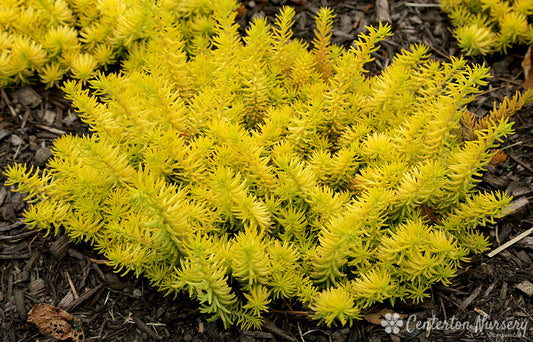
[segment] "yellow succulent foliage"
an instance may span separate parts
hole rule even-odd
[[[533,0],[441,0],[442,9],[447,12],[454,26],[454,35],[458,41],[458,45],[466,55],[485,55],[495,52],[505,53],[509,47],[519,44],[533,44],[533,27],[529,21],[528,16],[533,14]]]
[[[24,215],[27,225],[55,234],[61,229],[74,240],[90,241],[118,271],[142,274],[165,293],[186,292],[200,303],[201,311],[228,327],[235,324],[247,329],[260,327],[267,312],[291,299],[292,303],[312,312],[310,317],[326,325],[350,324],[376,303],[424,299],[433,283],[447,283],[470,253],[487,249],[487,239],[475,228],[505,214],[512,198],[502,193],[480,193],[474,188],[502,140],[513,131],[508,117],[533,99],[533,92],[522,93],[494,108],[486,120],[476,120],[466,109],[488,77],[488,67],[469,64],[459,57],[443,63],[430,58],[427,47],[417,44],[397,55],[389,66],[376,76],[364,70],[382,41],[392,34],[390,26],[368,27],[347,51],[330,43],[333,13],[323,8],[317,15],[317,36],[311,46],[292,37],[294,10],[286,6],[270,27],[264,19],[255,20],[241,39],[235,19],[235,1],[221,0],[214,7],[213,39],[200,35],[188,46],[183,26],[174,22],[174,15],[152,15],[157,29],[146,41],[128,40],[131,35],[117,35],[132,52],[121,74],[96,74],[85,89],[82,81],[67,81],[63,89],[93,134],[84,137],[64,136],[55,141],[52,157],[45,170],[28,169],[19,164],[5,170],[9,185],[16,185],[34,204]],[[75,70],[79,78],[88,78],[92,66],[100,60],[86,52],[79,54]],[[122,21],[123,32],[134,32],[139,26],[136,6]],[[33,52],[26,62],[36,68],[44,62],[36,47],[24,39],[24,48]],[[71,7],[84,14],[83,21],[91,22],[88,0]],[[50,74],[57,74],[62,65],[49,66]],[[101,28],[86,32],[87,42]],[[200,9],[207,1],[194,1]],[[56,43],[54,52],[65,49]],[[465,123],[465,136],[458,128]]]
[[[95,76],[97,70],[104,69],[126,55],[128,50],[148,39],[156,29],[154,17],[161,13],[172,16],[185,38],[184,42],[188,49],[195,36],[209,35],[213,34],[214,21],[210,15],[213,11],[213,1],[171,0],[159,2],[152,0],[4,0],[0,4],[0,86],[9,86],[41,81],[48,87],[59,85],[65,75],[85,82]]]

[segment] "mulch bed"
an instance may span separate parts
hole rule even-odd
[[[118,275],[86,244],[70,244],[65,236],[45,237],[42,232],[30,230],[19,221],[26,206],[23,195],[13,193],[3,184],[0,188],[0,341],[18,342],[29,341],[57,341],[40,333],[36,326],[27,322],[27,314],[36,303],[48,303],[62,308],[81,321],[85,341],[330,341],[533,341],[533,291],[527,282],[533,282],[533,237],[526,237],[491,258],[485,253],[473,256],[449,286],[434,286],[429,299],[420,304],[397,303],[393,311],[400,313],[404,323],[415,317],[419,325],[404,326],[398,334],[388,334],[378,321],[389,305],[376,306],[373,314],[349,327],[332,328],[318,327],[301,313],[288,311],[271,313],[262,331],[224,330],[220,324],[208,322],[199,312],[197,304],[183,295],[169,299],[149,286],[145,279]],[[388,65],[396,53],[413,43],[424,42],[436,58],[447,59],[449,55],[459,56],[460,52],[450,32],[451,24],[439,8],[437,1],[390,1],[388,9],[383,6],[384,1],[243,1],[241,24],[246,25],[252,18],[263,15],[273,18],[283,4],[296,6],[295,35],[308,41],[312,36],[314,12],[322,5],[332,6],[336,15],[333,38],[336,43],[347,46],[366,25],[376,24],[380,18],[391,22],[395,36],[385,41],[377,53],[372,72],[378,72]],[[62,134],[83,134],[87,131],[58,89],[34,88],[0,89],[0,166],[3,171],[7,165],[17,162],[45,166],[53,140]],[[495,248],[532,227],[533,219],[529,202],[533,196],[533,108],[528,106],[514,117],[516,134],[508,138],[505,149],[508,159],[496,167],[490,167],[480,186],[481,190],[506,190],[515,197],[517,210],[494,225],[481,228],[489,237]],[[470,109],[479,115],[489,112],[494,101],[499,101],[521,89],[523,74],[520,64],[525,52],[524,46],[505,54],[471,60],[491,66],[493,77],[485,92],[480,95]],[[484,316],[487,322],[513,322],[520,325],[506,328],[485,326],[476,330],[476,325]],[[457,322],[450,326],[423,324],[433,319],[434,323]],[[0,184],[5,182],[5,176],[0,175]],[[525,331],[525,336],[516,336]]]

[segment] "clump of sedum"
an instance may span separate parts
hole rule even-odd
[[[475,228],[505,214],[511,198],[500,192],[479,192],[474,188],[502,140],[513,131],[508,117],[533,98],[530,92],[499,104],[484,120],[477,120],[465,109],[485,82],[489,69],[453,58],[448,63],[432,60],[426,47],[417,44],[398,55],[382,74],[370,75],[365,69],[381,41],[391,35],[390,26],[369,27],[348,50],[330,43],[333,14],[324,8],[316,16],[315,39],[310,44],[291,38],[294,10],[285,7],[271,27],[260,17],[246,31],[246,37],[241,39],[236,26],[233,0],[216,3],[214,39],[196,38],[188,58],[181,30],[166,13],[157,13],[159,29],[125,66],[123,74],[98,75],[85,90],[81,82],[69,81],[62,87],[84,121],[90,125],[91,133],[83,137],[63,136],[53,145],[53,156],[43,171],[13,164],[5,174],[34,204],[24,215],[27,225],[55,234],[63,230],[71,239],[89,241],[119,272],[141,274],[166,293],[186,292],[198,301],[202,311],[228,326],[236,324],[244,328],[260,327],[266,313],[290,299],[311,312],[310,317],[327,325],[353,323],[374,303],[424,300],[432,284],[449,282],[468,255],[486,250],[489,242]]]

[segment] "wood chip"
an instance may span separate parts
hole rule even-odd
[[[26,312],[24,294],[23,290],[19,288],[15,288],[13,292],[14,294],[15,307],[19,316],[22,321],[26,321],[26,316],[27,318]]]
[[[533,237],[527,237],[522,240],[518,242],[517,243],[516,245],[522,248],[526,248],[533,249]]]
[[[61,300],[58,305],[58,307],[62,308],[66,308],[71,306],[71,305],[75,299],[73,294],[70,290]]]
[[[6,204],[0,208],[0,214],[3,220],[7,222],[11,222],[15,221],[17,217],[13,208],[13,205],[10,203],[8,203]]]
[[[0,190],[0,206],[2,205],[6,197],[7,197],[8,191],[7,187],[1,187]]]
[[[387,0],[376,0],[376,12],[377,20],[383,22],[390,22],[391,20],[389,10],[389,5]]]
[[[533,173],[533,169],[529,163],[527,163],[520,158],[510,153],[507,153],[508,156],[515,161],[525,168],[530,172]]]
[[[18,211],[26,207],[26,203],[24,199],[26,196],[27,195],[21,192],[16,192],[11,199],[11,202],[15,211]]]
[[[507,296],[508,284],[505,282],[503,282],[502,287],[500,291],[500,301],[504,302]]]
[[[63,259],[67,253],[70,245],[70,241],[68,237],[68,236],[63,235],[56,239],[53,243],[51,243],[49,250],[52,255],[59,260]]]
[[[483,180],[496,188],[501,189],[505,188],[508,184],[510,180],[506,177],[498,177],[491,173],[488,173],[483,176]]]
[[[16,229],[25,225],[23,222],[19,221],[15,222],[15,223],[3,226],[0,226],[0,232],[4,232],[9,231],[15,229]]]
[[[17,135],[13,134],[12,134],[9,140],[10,143],[14,146],[18,146],[24,143],[24,140]]]
[[[43,166],[52,155],[52,154],[49,148],[47,148],[39,147],[35,153],[34,159],[34,163],[38,166]]]
[[[528,266],[531,266],[533,263],[532,259],[529,256],[525,251],[521,250],[517,252],[516,255],[522,262]]]
[[[1,131],[0,129],[0,141],[7,137],[7,136],[11,135],[11,132],[10,131],[6,129],[2,129]]]
[[[497,283],[495,282],[493,282],[486,290],[484,293],[483,297],[486,298],[488,297],[491,292],[492,292],[495,287]]]
[[[39,297],[43,294],[45,287],[46,289],[46,285],[45,281],[42,278],[38,278],[31,282],[28,287],[29,287],[31,294],[35,297]]]
[[[42,119],[45,124],[49,126],[53,125],[54,122],[56,118],[57,114],[56,112],[50,110],[46,110],[43,115]]]
[[[459,306],[459,309],[464,310],[478,297],[481,292],[482,288],[481,286],[480,286],[476,288],[473,293],[464,300],[463,301]]]
[[[497,233],[496,237],[498,244],[499,245],[500,245],[505,241],[512,231],[516,228],[515,225],[509,222],[503,222],[502,226],[501,224],[501,230],[498,226],[497,229]]]
[[[529,194],[533,192],[533,188],[532,188],[531,184],[521,181],[516,180],[509,183],[507,187],[506,188],[506,192],[516,198],[524,196],[528,196]]]
[[[530,297],[533,295],[533,283],[532,283],[528,281],[524,281],[515,286],[517,287],[516,288],[520,290]]]
[[[510,212],[505,216],[509,219],[519,219],[523,218],[524,214],[526,213],[529,202],[528,198],[526,197],[521,197],[517,199],[513,201],[512,200],[510,207],[508,208]]]
[[[25,106],[34,108],[38,106],[42,101],[42,99],[40,95],[34,90],[30,87],[26,87],[13,91],[12,96],[15,101],[20,103]]]

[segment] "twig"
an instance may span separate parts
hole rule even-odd
[[[23,118],[20,128],[24,128],[25,127],[29,117],[30,112],[31,112],[29,108],[25,111]]]
[[[447,315],[446,311],[442,297],[443,296],[439,296],[439,301],[441,306],[442,312],[443,310],[444,321],[447,321]]]
[[[103,260],[99,259],[88,258],[92,263],[97,264],[103,265],[107,265],[108,261],[107,260]]]
[[[512,294],[511,297],[511,298],[516,306],[524,312],[524,314],[526,314],[530,320],[533,320],[533,318],[528,312],[528,310],[521,306],[519,304],[515,299]]]
[[[329,332],[319,329],[314,329],[306,332],[301,335],[302,337],[308,334],[314,333],[315,332],[319,332],[324,334],[328,336],[329,341],[332,342],[331,334]]]
[[[412,7],[424,7],[422,8],[431,7],[440,7],[440,4],[430,4],[412,3],[406,3],[405,6]]]
[[[487,94],[492,92],[497,91],[503,88],[503,86],[496,86],[498,87],[494,87],[490,89],[483,91],[479,93],[475,94],[475,96],[479,96]]]
[[[472,302],[474,300],[478,297],[481,292],[482,288],[483,287],[479,286],[459,305],[458,306],[459,309],[464,311]]]
[[[1,226],[0,228],[0,232],[4,232],[21,227],[21,226],[25,225],[25,223],[20,221],[16,221],[18,222],[5,226]]]
[[[529,165],[523,161],[519,158],[509,153],[507,153],[508,156],[515,161],[525,168],[531,173],[533,174],[533,168]]]
[[[485,319],[489,319],[490,317],[491,316],[482,310],[477,308],[474,308],[474,311],[478,314],[484,317]]]
[[[273,334],[269,332],[257,331],[241,331],[241,334],[247,336],[249,336],[255,339],[267,339],[271,340],[276,338],[274,336]]]
[[[12,106],[8,97],[6,93],[5,92],[4,88],[0,88],[1,93],[2,97],[6,103],[7,106],[10,112],[13,117],[17,117],[17,116],[16,112]]]
[[[22,144],[22,143],[18,145],[14,155],[13,158],[13,160],[16,160],[20,151]]]
[[[301,328],[298,322],[297,324],[298,330],[300,337],[302,341],[303,342],[305,342],[304,336],[303,336]]]
[[[160,326],[164,327],[168,326],[164,323],[146,323],[147,326],[151,326],[156,327]]]
[[[153,339],[157,340],[161,340],[163,338],[160,336],[155,332],[145,323],[139,318],[135,316],[133,316],[133,319],[137,326],[142,330],[149,334]]]
[[[372,6],[372,4],[368,4],[363,13],[360,15],[356,21],[353,26],[353,29],[356,29],[358,26],[362,18],[366,13]]]
[[[489,253],[488,254],[489,257],[492,257],[509,247],[527,236],[532,232],[533,232],[533,227],[522,233],[506,243]]]
[[[15,235],[8,235],[0,236],[0,241],[5,240],[18,240],[35,234],[39,232],[37,231],[28,231]]]
[[[519,141],[515,143],[504,147],[502,148],[500,148],[500,150],[504,150],[509,148],[514,147],[514,146],[523,144],[523,142],[521,141]]]
[[[40,124],[36,124],[34,125],[40,128],[48,131],[54,134],[62,135],[66,134],[66,132],[62,130],[47,126]]]
[[[68,310],[73,310],[84,302],[93,297],[103,286],[104,285],[100,284],[84,293],[77,299],[65,306],[65,310],[70,311]]]
[[[312,311],[303,311],[285,310],[270,310],[269,313],[285,314],[294,315],[309,315],[313,313]]]
[[[109,318],[105,317],[103,322],[99,330],[98,337],[99,338],[101,338],[103,335],[103,331],[105,327],[108,320],[108,319]]]
[[[0,260],[10,260],[23,259],[27,259],[31,258],[32,254],[30,253],[24,254],[17,253],[13,254],[0,254]]]
[[[39,237],[40,233],[36,235],[35,235],[29,243],[29,246],[32,246],[33,242]]]
[[[445,54],[445,53],[436,48],[430,44],[428,43],[424,43],[428,46],[435,52],[442,57],[447,60],[451,59],[450,58],[450,56]]]
[[[66,272],[66,276],[69,284],[71,288],[71,290],[73,294],[75,299],[77,299],[79,298],[79,294],[78,294],[73,282],[67,270]]]
[[[277,336],[285,339],[292,342],[297,342],[297,339],[285,331],[279,328],[269,321],[265,321],[264,324],[264,329]]]
[[[522,83],[518,81],[513,80],[505,78],[496,78],[493,80],[497,81],[501,81],[500,80],[516,86],[521,87],[522,85]]]
[[[517,86],[521,86],[521,83],[517,81],[516,80],[517,76],[516,76],[512,79],[510,79],[498,77],[494,78],[494,80],[498,80],[506,82]],[[503,85],[501,86],[493,87],[493,88],[486,90],[476,94],[476,96],[484,95],[501,89],[505,87]]]

